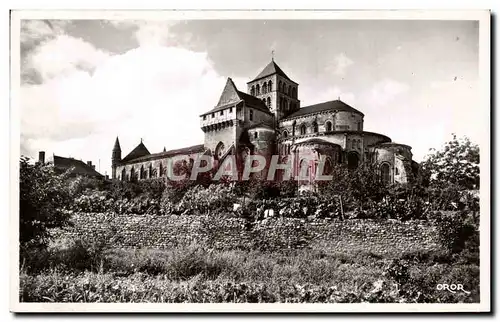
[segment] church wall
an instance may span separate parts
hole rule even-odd
[[[234,120],[236,119],[236,108],[233,106],[225,109],[204,115],[200,117],[200,127],[220,123],[225,121]]]
[[[210,149],[213,154],[219,142],[223,143],[227,150],[231,145],[235,143],[236,139],[236,126],[234,125],[232,126],[228,126],[222,129],[218,130],[214,130],[205,132],[204,139],[204,145],[206,149]]]
[[[338,111],[335,115],[334,120],[335,118],[335,130],[340,131],[338,130],[363,131],[363,116],[357,113],[348,112],[342,111]]]
[[[142,166],[145,172],[143,179],[155,178],[159,178],[160,168],[160,163],[164,172],[166,171],[169,162],[176,162],[183,159],[180,157],[184,155],[179,155],[177,156],[165,157],[165,158],[134,163],[122,165],[117,166],[116,170],[117,178],[118,180],[122,180],[122,172],[124,168],[127,176],[127,181],[130,180],[130,176],[132,168],[134,169],[134,173],[136,173],[138,179],[140,179],[139,172]],[[186,159],[191,159],[195,160],[201,153],[192,153],[186,155]],[[149,172],[151,164],[153,172],[150,176]],[[165,172],[162,176],[166,176]]]
[[[405,165],[403,160],[397,157],[395,157],[394,172],[394,181],[396,182],[403,183],[407,183],[408,179],[408,174],[406,170]]]

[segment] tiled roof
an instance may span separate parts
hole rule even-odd
[[[270,129],[274,131],[275,129],[274,127],[270,126],[270,125],[263,122],[260,123],[258,123],[250,126],[246,129],[248,130],[256,128],[265,128]]]
[[[354,108],[339,100],[330,101],[321,103],[300,108],[299,110],[286,117],[287,119],[305,115],[315,113],[326,111],[335,111],[333,110],[341,111],[345,111],[359,114],[364,115],[363,113]]]
[[[339,146],[338,144],[327,141],[322,139],[317,138],[313,138],[308,140],[307,140],[296,143],[295,145],[301,145],[316,144],[331,145],[335,146]]]
[[[286,79],[291,81],[290,79],[277,64],[273,60],[252,80],[254,81],[263,78],[270,75],[277,74],[285,78]]]
[[[125,161],[126,162],[132,163],[158,159],[170,157],[178,155],[186,155],[190,154],[203,152],[205,149],[203,144],[199,144],[201,145],[196,145],[188,147],[176,149],[171,150],[153,154],[151,154],[133,159]]]
[[[80,175],[84,175],[94,177],[104,177],[102,175],[90,166],[83,162],[84,161],[54,155],[54,167],[60,170],[65,171],[73,167],[71,174]]]
[[[269,109],[263,101],[256,97],[240,91],[238,91],[240,98],[244,101],[247,106],[253,107],[260,110],[265,112],[270,113]]]
[[[231,78],[228,78],[225,86],[220,97],[218,104],[211,110],[201,115],[205,115],[211,113],[217,112],[218,111],[241,102],[244,102],[246,105],[268,113],[271,113],[266,105],[263,101],[256,97],[240,91],[237,89],[234,83]]]
[[[126,162],[141,157],[148,155],[150,155],[150,153],[141,140],[141,143],[135,148],[125,157],[122,160],[122,162]]]

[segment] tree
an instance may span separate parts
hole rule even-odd
[[[434,152],[427,156],[421,166],[421,171],[429,176],[429,184],[434,187],[439,188],[446,188],[451,185],[456,186],[463,190],[479,189],[479,158],[479,146],[473,143],[466,137],[459,139],[453,133],[453,139],[446,143],[440,151],[430,150]]]
[[[49,229],[63,226],[68,223],[69,216],[63,211],[63,207],[70,202],[71,197],[67,182],[69,171],[59,175],[54,171],[54,167],[50,164],[32,163],[25,157],[20,158],[20,228],[19,235],[22,248],[29,247],[42,247],[46,245],[50,236]]]

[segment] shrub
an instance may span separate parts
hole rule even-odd
[[[440,239],[444,246],[452,252],[457,253],[465,249],[475,253],[479,252],[479,231],[474,219],[468,211],[462,211],[460,212],[439,212],[433,215],[433,219],[437,228]]]
[[[236,197],[231,186],[226,184],[218,183],[220,184],[211,184],[210,186],[206,187],[199,185],[195,185],[186,190],[183,194],[181,199],[175,202],[166,194],[164,194],[161,205],[161,213],[183,213],[191,211],[195,211],[198,213],[206,214],[212,211],[218,211],[222,212],[230,210],[236,200]]]
[[[56,174],[52,165],[49,164],[31,163],[28,158],[22,157],[20,161],[20,219],[19,236],[22,250],[31,247],[45,247],[50,237],[49,230],[53,228],[61,227],[67,224],[69,218],[68,213],[63,210],[64,206],[71,202],[70,192],[66,184],[68,173],[60,174]]]

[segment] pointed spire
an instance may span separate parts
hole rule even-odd
[[[117,135],[115,142],[113,150],[120,150],[121,152],[121,149],[118,137]]]
[[[163,152],[166,152],[166,147],[164,146]]]
[[[271,52],[272,58],[272,62],[274,62],[274,52],[275,54],[274,48]]]

